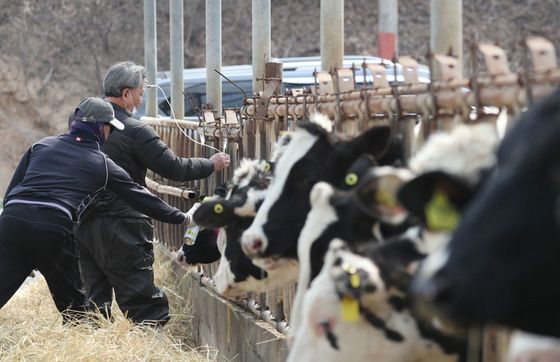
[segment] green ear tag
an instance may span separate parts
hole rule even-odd
[[[215,204],[213,209],[214,213],[219,214],[221,214],[224,210],[224,208],[222,204],[216,203],[218,204]]]
[[[460,214],[453,204],[450,202],[445,193],[439,191],[435,191],[430,201],[425,206],[425,215],[427,226],[430,230],[445,231],[453,231],[457,226],[460,220]]]
[[[353,186],[357,184],[358,180],[358,176],[354,173],[350,173],[346,175],[345,179],[345,183],[349,186]]]

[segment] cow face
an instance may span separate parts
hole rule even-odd
[[[351,141],[332,141],[324,129],[312,122],[301,127],[292,134],[292,139],[276,165],[274,178],[267,195],[250,228],[243,234],[242,241],[244,251],[251,257],[261,256],[270,257],[283,256],[297,258],[297,240],[305,221],[305,217],[310,209],[309,194],[314,184],[320,181],[328,182],[338,186],[342,184],[348,168],[361,154],[368,153],[378,158],[384,151],[390,136],[390,129],[386,127],[373,128]]]
[[[249,258],[242,252],[239,240],[241,234],[251,223],[256,211],[263,199],[270,180],[272,169],[268,162],[256,160],[243,160],[240,166],[236,169],[229,189],[225,198],[217,197],[204,201],[196,211],[193,216],[195,223],[207,228],[222,228],[220,232],[220,238],[222,242],[221,251],[222,255],[217,273],[214,277],[218,292],[230,296],[238,293],[241,288],[235,287],[237,283],[247,284],[248,280],[256,281],[264,279],[268,276],[266,272],[253,264]]]
[[[557,91],[545,101],[526,113],[506,138],[499,152],[498,170],[469,204],[451,241],[449,255],[444,265],[435,276],[433,283],[425,288],[425,293],[431,295],[439,307],[450,314],[471,321],[493,321],[541,334],[560,336],[560,316],[557,312],[557,302],[560,298],[560,289],[554,281],[560,274],[560,236],[558,218],[558,196],[560,188],[560,122],[560,92]]]
[[[330,241],[334,238],[341,238],[352,244],[383,238],[376,231],[376,223],[383,222],[398,224],[404,222],[407,216],[406,212],[397,201],[397,191],[401,185],[412,177],[411,173],[406,170],[386,166],[369,169],[355,188],[347,191],[336,190],[329,184],[322,182],[315,184],[310,197],[312,206],[301,234],[298,246],[298,255],[305,255],[308,259],[301,262],[311,262],[311,280],[317,275],[322,266],[322,261]]]
[[[210,264],[220,259],[220,252],[217,245],[217,230],[209,229],[204,229],[199,232],[193,245],[183,244],[177,255],[177,261],[184,266],[192,266],[200,264]]]

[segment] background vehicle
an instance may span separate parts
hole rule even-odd
[[[282,58],[276,59],[283,64],[283,92],[287,89],[313,86],[315,81],[313,71],[321,69],[321,60],[319,56],[309,57]],[[206,103],[206,68],[184,69],[184,89],[187,96],[191,95],[197,108]],[[369,56],[346,56],[344,60],[344,67],[352,67],[353,63],[356,68],[356,83],[359,85],[363,84],[363,76],[362,65],[364,61],[371,64],[385,64],[389,82],[395,82],[394,65],[391,61],[377,57]],[[253,92],[252,87],[252,65],[247,65],[223,66],[221,72],[244,90],[247,96],[251,96]],[[159,72],[157,84],[161,89],[157,89],[157,100],[159,116],[170,117],[170,108],[166,98],[170,103],[171,91],[170,71]],[[244,95],[242,91],[223,78],[222,85],[222,108],[229,108],[242,107]],[[428,67],[424,65],[419,65],[418,74],[422,83],[428,83],[430,80]],[[185,117],[192,117],[197,115],[190,102],[185,100]],[[403,81],[402,70],[402,65],[396,63],[397,82]],[[136,116],[140,117],[145,115],[145,102],[141,103]],[[371,84],[372,78],[368,71],[366,81]]]

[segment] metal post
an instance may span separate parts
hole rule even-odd
[[[271,52],[271,0],[252,0],[252,54],[253,76],[253,90],[257,92],[263,90],[263,80],[265,69],[265,63],[270,62]],[[262,80],[257,81],[257,77]]]
[[[320,38],[321,66],[323,71],[329,71],[334,68],[343,66],[344,46],[344,0],[321,0],[320,19]]]
[[[147,75],[147,84],[156,84],[157,58],[157,41],[156,18],[156,0],[144,0],[144,45],[145,67]],[[157,117],[157,88],[146,88],[145,92],[146,108],[146,115],[150,117]]]
[[[184,119],[184,98],[183,94],[184,90],[184,81],[183,77],[184,61],[184,42],[183,19],[183,0],[170,0],[170,35],[171,89],[171,104],[174,114],[177,119]]]
[[[432,52],[446,54],[452,49],[452,55],[458,57],[458,64],[462,75],[463,43],[462,8],[462,0],[431,0],[431,39],[430,44]]]
[[[221,72],[222,61],[221,17],[221,0],[206,0],[206,85],[206,90],[207,102],[213,106],[218,115],[222,115],[222,80],[220,75],[213,70],[216,69]]]
[[[398,0],[379,0],[379,5],[378,20],[379,24],[378,43],[378,53],[380,57],[387,59],[393,59],[394,56],[398,55]]]

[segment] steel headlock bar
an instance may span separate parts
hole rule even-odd
[[[393,81],[393,87],[385,87],[379,75],[383,66],[367,65],[374,79],[372,87],[365,83],[361,89],[348,90],[346,82],[336,81],[336,85],[328,72],[316,72],[315,76],[317,80],[313,94],[288,95],[282,102],[284,106],[280,113],[277,107],[278,98],[269,98],[268,109],[259,111],[259,116],[272,118],[275,113],[282,117],[303,118],[316,111],[327,114],[331,119],[349,120],[354,119],[361,112],[372,115],[386,111],[402,116],[428,113],[433,116],[448,115],[469,122],[470,109],[474,109],[478,118],[483,117],[487,107],[521,109],[529,104],[531,98],[539,99],[552,91],[554,87],[560,84],[560,70],[557,64],[553,45],[545,38],[529,38],[526,43],[532,67],[529,75],[525,69],[518,75],[510,70],[504,50],[496,45],[485,43],[474,44],[472,48],[472,73],[470,81],[464,80],[456,74],[458,66],[451,56],[433,54],[433,70],[437,75],[437,84],[429,85],[417,82],[418,76],[415,60],[409,57],[400,57],[399,61],[403,67],[404,84]],[[241,113],[248,118],[256,118],[256,108],[260,108],[261,101],[248,99]],[[477,54],[481,54],[486,73],[481,73],[476,65]],[[350,75],[337,76],[351,78],[352,70],[348,69]]]

